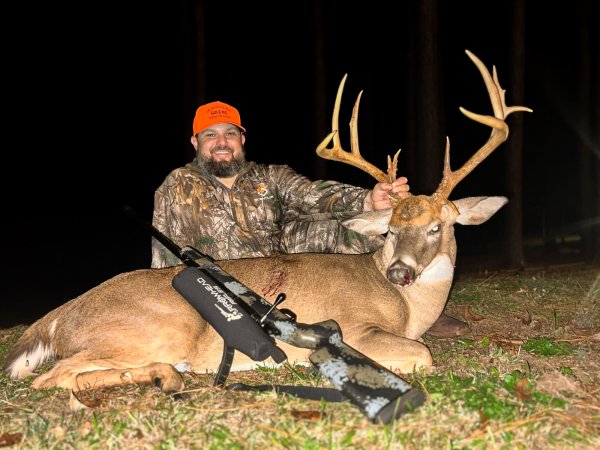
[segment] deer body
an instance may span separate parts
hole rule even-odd
[[[298,322],[308,324],[334,319],[342,330],[344,342],[386,367],[403,372],[433,365],[430,352],[418,339],[438,318],[444,309],[452,283],[457,249],[454,234],[454,224],[479,225],[492,217],[508,200],[503,197],[473,197],[450,201],[448,197],[454,186],[508,137],[508,128],[504,119],[510,112],[529,110],[523,107],[507,107],[495,71],[493,78],[479,60],[467,51],[483,76],[493,106],[494,116],[483,116],[461,109],[469,118],[493,128],[489,140],[457,172],[450,169],[448,142],[442,181],[434,194],[391,199],[394,208],[364,213],[342,222],[349,229],[366,235],[386,234],[384,245],[372,254],[352,255],[307,253],[218,262],[224,270],[257,293],[272,301],[282,292],[287,296],[285,307],[296,313]],[[37,388],[57,386],[78,390],[90,387],[153,381],[166,391],[178,391],[184,387],[179,371],[216,371],[221,360],[223,345],[221,337],[171,285],[172,279],[183,266],[173,268],[140,270],[118,275],[52,311],[29,327],[14,347],[5,364],[10,377],[21,378],[33,374],[36,367],[51,356],[60,359],[50,371],[37,377],[32,384]],[[350,125],[352,152],[341,149],[337,124],[344,79],[339,88],[332,123],[332,131],[316,149],[320,156],[360,167],[380,181],[395,181],[397,157],[389,158],[387,175],[360,158],[356,128],[359,100],[355,105]],[[307,363],[309,351],[278,342],[290,362]],[[252,368],[257,364],[237,351],[232,370]],[[326,148],[333,139],[333,148]]]
[[[185,266],[139,270],[118,275],[50,312],[32,325],[19,340],[7,360],[6,367],[12,377],[21,378],[34,374],[35,367],[50,357],[60,358],[54,367],[34,380],[33,386],[39,388],[56,386],[77,390],[89,387],[165,378],[175,384],[174,391],[183,388],[179,378],[170,367],[180,371],[191,370],[198,372],[216,371],[221,359],[223,342],[219,335],[171,285],[172,278]],[[302,323],[315,323],[330,319],[336,320],[341,327],[345,342],[385,366],[403,372],[432,365],[429,349],[417,340],[440,315],[445,305],[452,281],[456,248],[452,220],[444,224],[442,233],[450,233],[448,237],[441,236],[429,264],[423,263],[422,255],[414,252],[421,246],[412,239],[402,240],[403,228],[396,234],[389,234],[383,247],[372,254],[356,255],[324,254],[301,254],[223,261],[218,264],[227,272],[269,300],[274,300],[281,291],[287,295],[286,307],[294,311]],[[485,209],[492,214],[507,201],[501,197],[483,197],[455,202],[472,207],[463,214],[468,218],[475,208]],[[392,261],[402,261],[402,265],[415,272],[415,281],[406,286],[391,283],[386,276]],[[374,227],[375,216],[390,217],[389,211],[382,214],[366,213],[349,220],[347,226],[367,232],[380,232],[385,220]],[[278,342],[291,362],[307,363],[309,351]],[[258,364],[237,351],[232,370],[253,368]],[[132,375],[133,369],[146,367],[150,369],[136,376]],[[169,367],[159,366],[166,374],[156,373],[156,362]]]

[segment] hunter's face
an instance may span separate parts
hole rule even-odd
[[[200,132],[196,137],[196,148],[199,160],[209,172],[218,177],[230,177],[235,175],[246,165],[244,147],[245,138],[240,129],[233,125],[225,123],[218,123]]]

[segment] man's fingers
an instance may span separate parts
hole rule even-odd
[[[393,192],[406,192],[410,190],[410,186],[407,184],[404,184],[400,185],[396,185],[392,187]]]
[[[374,188],[373,191],[375,194],[384,193],[393,189],[393,185],[389,183],[377,183]]]
[[[407,178],[403,176],[396,179],[393,183],[394,186],[400,185],[407,184],[408,180]]]

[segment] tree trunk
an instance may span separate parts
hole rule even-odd
[[[506,177],[505,181],[509,202],[506,207],[506,236],[505,255],[506,265],[510,268],[522,270],[525,264],[523,233],[523,131],[524,113],[517,113],[506,118],[510,128],[510,138],[506,144]],[[509,78],[510,90],[513,94],[505,101],[509,105],[516,105],[525,106],[525,0],[513,0],[512,4],[513,8],[511,28],[512,36],[509,59],[511,70]]]
[[[442,91],[442,83],[440,77],[440,58],[438,50],[438,5],[437,0],[420,0],[418,4],[418,39],[415,64],[417,74],[416,88],[418,103],[416,107],[417,146],[414,151],[421,163],[416,164],[418,172],[417,180],[411,181],[411,185],[417,184],[417,192],[433,192],[439,183],[443,167],[444,131],[444,121]]]
[[[327,120],[327,115],[328,109],[326,93],[325,39],[324,20],[323,16],[322,3],[320,0],[313,0],[314,32],[314,60],[315,64],[314,69],[314,132],[314,144],[315,148],[328,133]],[[314,158],[314,163],[312,179],[327,179],[327,161],[322,158]]]
[[[185,161],[189,161],[195,157],[195,153],[194,149],[190,144],[190,137],[192,133],[191,126],[193,116],[197,107],[206,100],[206,53],[205,30],[205,13],[204,0],[198,0],[191,8],[193,23],[188,28],[191,35],[189,39],[186,35],[185,43],[189,43],[185,49],[185,55],[190,55],[191,61],[185,65],[183,110],[186,114],[181,119],[190,126],[183,128],[182,141],[182,148],[184,152]]]
[[[597,239],[598,231],[594,232],[593,220],[599,216],[596,207],[596,200],[599,192],[598,183],[593,181],[593,175],[596,164],[592,151],[592,139],[591,123],[593,115],[592,110],[592,88],[591,73],[592,69],[591,56],[591,49],[590,14],[591,9],[588,0],[582,0],[579,4],[580,23],[579,32],[579,79],[577,84],[578,88],[578,114],[577,146],[580,154],[580,175],[581,215],[582,219],[581,224],[582,249],[584,259],[588,261],[598,257],[598,246]]]
[[[406,90],[407,93],[405,105],[406,110],[405,114],[406,118],[405,132],[406,138],[406,149],[401,152],[403,158],[401,172],[408,176],[408,181],[413,193],[418,192],[417,186],[419,156],[418,152],[417,125],[417,110],[418,100],[416,90],[416,81],[418,77],[415,72],[418,49],[416,39],[417,31],[415,21],[410,21],[407,25],[410,29],[407,39],[407,44],[409,49],[406,62],[407,71]],[[408,15],[414,18],[416,5],[415,2],[408,2]]]

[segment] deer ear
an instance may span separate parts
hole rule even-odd
[[[452,201],[458,209],[460,214],[457,218],[456,222],[463,225],[478,225],[485,222],[491,217],[504,205],[508,202],[508,198],[499,196],[495,197],[470,197]]]
[[[389,223],[393,212],[393,208],[387,208],[389,209],[375,211],[371,211],[359,214],[349,219],[342,221],[341,224],[345,227],[351,230],[367,236],[386,234],[389,229]]]

